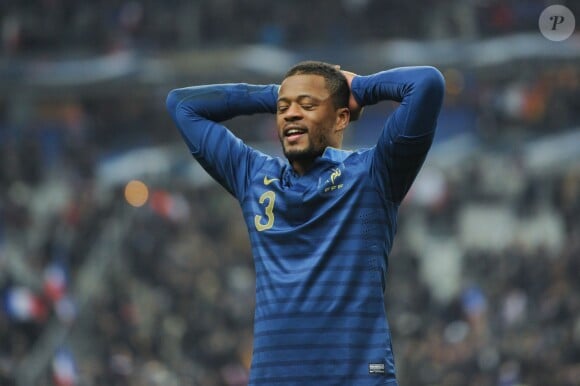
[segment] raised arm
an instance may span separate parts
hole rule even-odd
[[[258,113],[275,113],[279,85],[253,85],[242,83],[236,84],[221,84],[186,87],[172,90],[168,95],[166,105],[174,120],[178,118],[180,109],[212,121],[219,122],[227,120],[240,115],[248,115]]]
[[[444,93],[444,80],[440,72],[433,67],[425,66],[405,67],[384,71],[368,76],[355,76],[350,79],[352,96],[360,106],[371,105],[384,100],[393,100],[401,103],[386,121],[375,149],[370,168],[371,177],[388,200],[398,203],[403,200],[424,161],[433,139],[437,120],[442,104]]]
[[[241,115],[248,115],[258,113],[275,113],[278,86],[274,85],[263,86],[243,84],[220,84],[188,87],[172,90],[168,95],[166,102],[167,108],[192,154],[213,178],[239,199],[243,198],[249,176],[259,154],[236,137],[224,126],[218,123]]]

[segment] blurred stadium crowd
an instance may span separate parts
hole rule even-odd
[[[131,46],[147,50],[190,47],[194,43],[203,46],[242,44],[259,42],[301,48],[305,46],[331,42],[337,45],[387,38],[447,38],[460,36],[467,39],[490,37],[510,33],[536,30],[539,13],[549,4],[542,0],[488,0],[465,2],[452,0],[434,1],[407,1],[403,2],[376,0],[321,0],[313,8],[310,2],[302,0],[277,4],[274,8],[268,0],[244,0],[186,1],[174,0],[162,3],[151,0],[80,2],[70,0],[8,1],[0,3],[2,17],[4,52],[14,54],[38,51],[82,52],[87,50],[110,51]],[[566,5],[576,12],[573,2]]]
[[[0,93],[0,385],[245,385],[251,358],[254,276],[247,236],[237,204],[218,186],[197,181],[181,162],[158,172],[135,172],[148,186],[146,204],[136,209],[125,202],[125,180],[108,181],[103,171],[110,162],[120,171],[123,164],[114,162],[135,149],[160,147],[187,156],[187,151],[164,109],[164,95],[173,85],[166,84],[151,91],[102,92],[102,87],[63,95],[53,90],[31,98],[30,93]],[[441,66],[447,81],[446,100],[433,153],[401,209],[399,230],[390,261],[387,302],[401,385],[457,386],[580,385],[580,161],[563,156],[571,146],[577,148],[580,131],[580,68],[578,57],[504,63],[505,70]],[[363,0],[322,1],[314,10],[305,2],[286,2],[273,7],[263,0],[82,2],[49,0],[38,2],[5,0],[0,6],[4,58],[79,52],[99,53],[130,48],[151,51],[261,43],[291,48],[393,38],[436,39],[453,37],[483,39],[521,32],[537,32],[537,15],[546,5],[544,1],[406,2]],[[231,124],[236,133],[259,146],[276,146],[271,117],[255,117]],[[372,107],[352,129],[347,143],[371,145],[390,106]]]

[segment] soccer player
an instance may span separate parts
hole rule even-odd
[[[254,342],[249,385],[397,385],[390,333],[384,306],[384,296],[389,253],[395,233],[397,210],[423,162],[432,142],[444,92],[444,82],[439,70],[426,66],[397,68],[366,76],[359,76],[326,63],[309,61],[297,64],[287,72],[280,85],[221,84],[196,86],[173,90],[168,94],[167,107],[191,152],[209,174],[239,201],[249,233],[256,273],[256,305],[254,319]],[[286,159],[266,155],[248,146],[219,123],[241,114],[276,113],[277,131]],[[356,118],[363,107],[391,99],[401,103],[386,120],[377,144],[371,148],[354,151],[341,150],[343,134],[352,117]]]

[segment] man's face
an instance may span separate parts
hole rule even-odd
[[[282,82],[279,92],[277,107],[277,122],[278,132],[285,156],[291,161],[311,159],[322,154],[326,146],[340,147],[340,140],[338,134],[344,127],[337,129],[338,117],[338,113],[333,104],[330,93],[326,86],[324,77],[318,75],[300,74],[288,77]]]

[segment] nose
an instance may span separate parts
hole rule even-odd
[[[299,105],[296,103],[292,103],[287,107],[289,108],[285,111],[284,118],[287,121],[294,121],[298,120],[302,118],[302,112]]]

